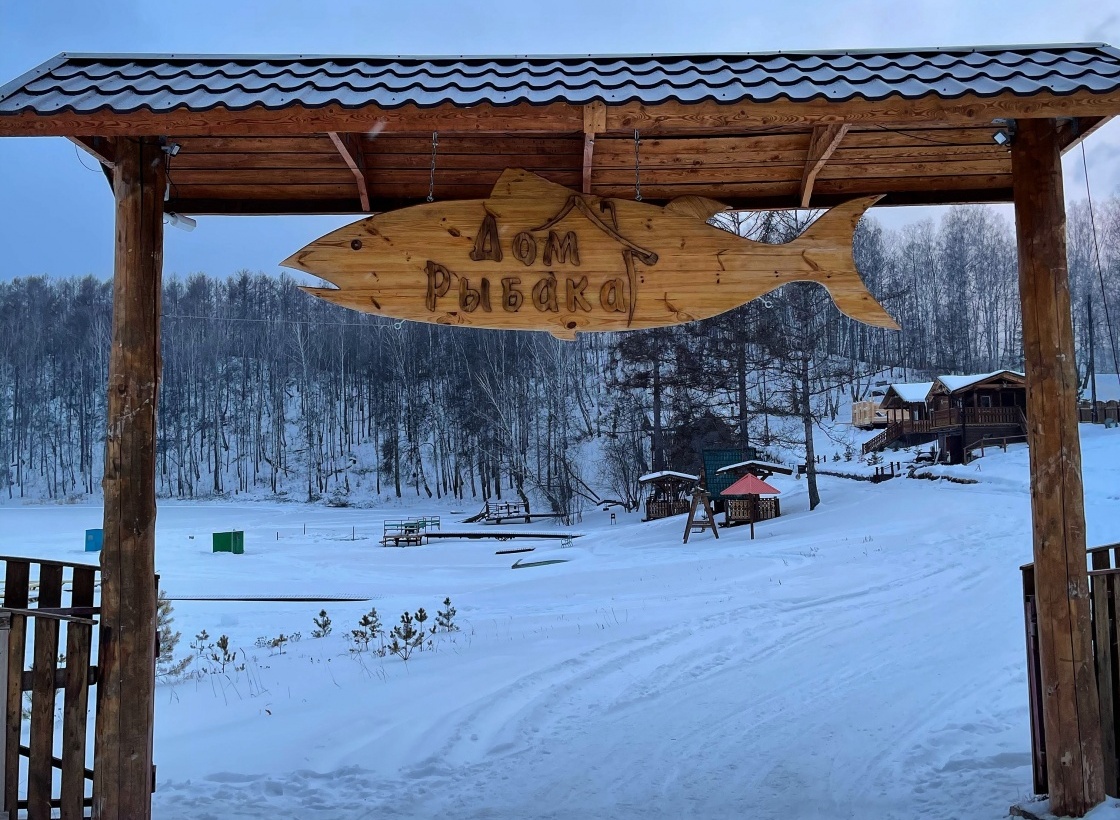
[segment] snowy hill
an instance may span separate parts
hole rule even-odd
[[[588,513],[570,549],[543,542],[449,541],[406,550],[378,547],[385,511],[268,504],[161,504],[156,567],[171,598],[201,595],[362,595],[368,603],[177,602],[174,613],[181,656],[195,634],[226,635],[239,658],[222,673],[214,661],[195,661],[190,676],[157,688],[155,816],[166,818],[672,818],[997,818],[1031,790],[1019,565],[1031,559],[1026,448],[1016,446],[955,470],[980,482],[966,485],[898,478],[880,485],[823,477],[821,507],[808,513],[803,481],[777,476],[784,516],[759,526],[754,542],[744,527],[696,534],[682,546],[683,518],[641,523],[637,514]],[[405,610],[435,612],[450,595],[460,630],[442,635],[408,660],[349,651],[348,633],[373,605],[389,629]],[[1120,542],[1120,431],[1082,425],[1089,542]],[[100,523],[98,506],[5,509],[10,551],[81,561],[81,530]],[[210,554],[211,531],[244,528],[246,555]],[[445,531],[457,517],[446,500],[415,507],[413,512],[441,514]],[[311,639],[312,619],[323,606],[334,623],[329,637]],[[258,640],[303,633],[279,654]],[[566,562],[511,570],[515,558]],[[520,556],[494,553],[523,544],[537,548]]]

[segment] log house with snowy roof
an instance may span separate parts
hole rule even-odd
[[[883,432],[863,444],[864,455],[892,445],[909,446],[937,442],[937,448],[952,464],[966,460],[966,451],[986,441],[1026,440],[1026,387],[1024,374],[1015,371],[1002,370],[983,374],[939,376],[934,382],[893,384],[886,391],[881,405],[885,410],[901,412],[902,416],[891,421]]]

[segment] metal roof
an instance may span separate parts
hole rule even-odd
[[[867,99],[977,96],[1094,93],[1120,91],[1120,51],[1104,44],[1074,44],[932,49],[762,53],[758,54],[530,57],[384,57],[62,54],[0,88],[0,116],[32,111],[38,114],[112,112],[231,109],[341,106],[345,108],[492,104],[496,105],[603,102],[616,104],[714,101],[719,103]]]

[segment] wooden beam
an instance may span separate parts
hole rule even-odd
[[[595,101],[585,106],[583,111],[584,117],[584,135],[582,173],[582,193],[591,194],[591,180],[596,134],[605,131],[606,125],[606,105],[600,101]]]
[[[332,131],[327,133],[353,174],[357,184],[359,198],[363,211],[370,212],[369,195],[365,173],[365,159],[360,136],[355,134]]]
[[[75,136],[68,139],[96,159],[102,166],[111,169],[116,165],[115,146],[115,141],[103,137]]]
[[[373,106],[351,109],[334,104],[315,109],[298,105],[274,110],[257,105],[241,111],[218,107],[203,112],[180,108],[167,111],[102,112],[95,114],[64,112],[42,115],[26,112],[0,116],[0,136],[74,136],[78,135],[133,136],[156,133],[186,137],[212,135],[218,122],[224,136],[313,135],[331,131],[363,133],[375,127],[384,133],[536,134],[580,134],[583,127],[583,106],[566,103],[535,105],[521,103],[507,106],[484,104],[463,108],[447,104],[424,108],[412,105],[387,110]],[[1098,94],[1083,91],[1065,96],[1047,92],[1024,98],[1008,92],[992,97],[965,95],[951,99],[933,97],[911,100],[893,96],[883,100],[854,99],[842,102],[824,100],[723,103],[708,101],[696,103],[667,102],[655,105],[628,103],[606,107],[606,132],[623,134],[638,129],[646,136],[680,133],[741,133],[749,129],[848,122],[853,125],[891,125],[912,130],[925,124],[978,125],[1000,118],[1043,117],[1109,117],[1120,114],[1120,93]]]
[[[1058,123],[1049,119],[1020,119],[1011,145],[1026,375],[1030,481],[1045,736],[1051,811],[1054,815],[1080,817],[1104,799],[1100,715],[1092,649],[1081,461],[1076,412],[1077,385],[1065,239],[1066,227]]]
[[[1106,117],[1081,117],[1072,119],[1063,123],[1060,128],[1060,145],[1063,154],[1075,147],[1112,118]]]
[[[118,139],[114,181],[116,212],[113,324],[110,358],[104,481],[104,538],[101,556],[102,577],[98,701],[95,741],[94,817],[106,820],[146,820],[151,817],[152,765],[156,639],[155,536],[156,415],[160,369],[160,307],[163,247],[163,199],[166,176],[165,156],[156,138]]]
[[[811,135],[809,147],[801,182],[801,208],[808,208],[815,180],[825,164],[839,145],[851,126],[846,123],[836,123],[814,127]]]

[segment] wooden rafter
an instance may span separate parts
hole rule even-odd
[[[584,119],[584,134],[582,176],[582,193],[591,194],[591,179],[594,155],[595,135],[606,130],[606,105],[600,101],[595,101],[585,106],[583,111]]]
[[[836,123],[814,127],[812,133],[807,157],[801,181],[800,208],[808,208],[816,178],[851,127],[849,123]]]
[[[116,147],[113,141],[104,137],[89,137],[73,136],[69,138],[73,143],[96,159],[103,166],[112,170],[116,164]]]
[[[356,134],[331,131],[327,134],[355,177],[362,210],[366,212],[370,212],[370,200],[365,172],[365,159],[360,136]]]

